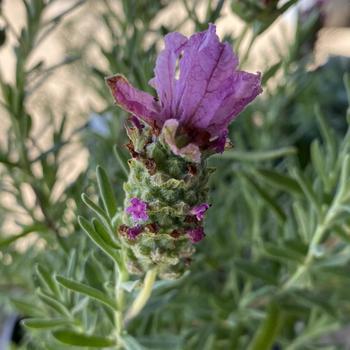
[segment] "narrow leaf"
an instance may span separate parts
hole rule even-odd
[[[104,226],[100,221],[96,219],[92,219],[92,223],[95,229],[95,230],[108,245],[115,249],[120,249],[120,247],[112,238],[107,230]]]
[[[128,169],[126,165],[126,161],[125,161],[123,156],[117,145],[115,145],[113,149],[115,157],[116,157],[117,161],[118,161],[121,168],[126,176],[127,178],[129,174]]]
[[[97,205],[84,193],[83,193],[81,197],[83,202],[93,211],[94,211],[97,216],[102,220],[107,223],[109,223],[109,219],[106,213]]]
[[[117,309],[116,303],[113,299],[106,295],[101,291],[85,284],[69,279],[66,278],[62,276],[56,276],[56,281],[65,287],[73,291],[87,296],[104,304],[112,309],[116,311]]]
[[[305,179],[304,175],[299,171],[301,170],[294,169],[294,173],[297,180],[304,193],[318,214],[320,214],[321,210],[319,202],[316,195],[309,182]]]
[[[244,161],[249,161],[253,162],[260,161],[265,161],[292,155],[296,155],[296,149],[292,147],[283,148],[269,151],[244,151],[232,150],[213,157],[223,159],[228,159]]]
[[[282,222],[286,221],[286,216],[280,206],[270,194],[266,191],[253,179],[250,176],[246,175],[245,177],[255,190],[260,196],[263,200],[273,211],[280,220]]]
[[[36,272],[40,281],[41,281],[42,285],[44,286],[55,295],[58,297],[62,296],[61,295],[58,286],[52,275],[45,267],[38,264],[36,266]]]
[[[32,316],[41,317],[43,311],[39,309],[37,309],[39,308],[33,304],[35,303],[31,303],[18,299],[11,298],[11,302],[15,307],[18,311],[19,311],[24,315],[28,315]]]
[[[113,189],[110,182],[108,177],[105,171],[102,167],[98,166],[96,172],[97,176],[97,180],[100,193],[105,209],[107,212],[110,218],[112,218],[115,214],[117,210],[117,204],[114,196]]]
[[[269,285],[275,285],[277,284],[276,277],[275,275],[269,273],[265,267],[255,263],[250,263],[246,261],[242,260],[240,260],[235,262],[235,267],[243,273],[254,278],[256,278],[260,279],[265,282]]]
[[[115,346],[116,344],[114,340],[104,337],[95,336],[66,330],[59,330],[52,333],[53,336],[59,341],[67,345],[86,347],[92,347],[101,348]]]
[[[38,291],[37,293],[39,297],[43,302],[54,310],[58,313],[69,318],[70,316],[70,314],[68,310],[65,305],[64,305],[60,302],[52,297],[41,291]]]
[[[135,338],[129,335],[126,335],[122,337],[122,342],[126,350],[146,350]]]
[[[258,174],[262,176],[264,180],[265,180],[275,187],[288,192],[292,192],[296,194],[302,194],[302,190],[300,186],[297,181],[294,180],[294,179],[287,175],[282,174],[272,170],[266,169],[258,169]]]
[[[8,246],[18,240],[26,236],[31,233],[38,232],[42,232],[46,230],[47,228],[44,226],[40,224],[35,224],[25,227],[20,233],[13,235],[8,235],[10,236],[1,240],[0,241],[0,249]]]
[[[31,319],[26,319],[22,321],[22,324],[26,327],[34,329],[50,329],[63,326],[68,326],[73,323],[72,321],[65,319],[60,318],[52,319],[37,318],[33,318]]]
[[[85,232],[96,245],[118,264],[120,263],[119,258],[112,248],[109,246],[95,230],[93,226],[84,218],[80,216],[79,215],[78,220],[78,221],[80,225]]]

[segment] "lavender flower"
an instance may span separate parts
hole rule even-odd
[[[189,238],[192,243],[197,243],[203,239],[205,235],[204,230],[202,227],[196,227],[198,228],[191,229],[187,231],[187,234]]]
[[[190,210],[190,214],[195,215],[198,221],[204,220],[203,219],[205,214],[209,207],[209,204],[205,203],[203,203],[194,207]]]
[[[177,278],[188,269],[190,260],[195,251],[194,245],[205,237],[202,221],[208,208],[208,182],[213,169],[208,167],[206,159],[215,152],[223,152],[228,141],[228,125],[261,91],[260,74],[253,74],[238,70],[238,60],[228,43],[220,43],[214,24],[209,26],[208,30],[195,34],[188,38],[176,32],[168,34],[165,38],[165,47],[158,57],[154,71],[155,76],[149,83],[157,90],[158,98],[135,88],[121,75],[116,75],[106,80],[118,105],[131,114],[126,129],[130,142],[126,145],[130,153],[128,180],[124,183],[126,215],[122,215],[122,221],[117,230],[127,250],[127,268],[132,273],[141,274],[156,266],[160,277],[168,279]],[[147,203],[140,199],[147,199]]]
[[[208,30],[195,34],[188,38],[176,32],[168,34],[165,38],[165,47],[158,57],[154,71],[155,76],[149,83],[157,90],[159,102],[150,95],[135,88],[121,75],[116,75],[107,79],[108,84],[118,105],[153,127],[162,129],[163,139],[169,146],[173,153],[198,163],[201,158],[201,151],[210,149],[216,152],[223,152],[229,124],[256,96],[262,92],[260,81],[260,74],[253,74],[237,70],[238,60],[228,43],[221,43],[217,37],[215,25],[210,24]],[[181,148],[179,144],[181,139]]]
[[[147,203],[137,198],[132,198],[130,201],[131,205],[130,206],[126,208],[126,212],[131,215],[132,219],[135,221],[146,221],[148,220],[147,207]]]

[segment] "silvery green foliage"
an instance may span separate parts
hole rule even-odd
[[[150,28],[150,22],[167,3],[122,2],[124,17],[111,10],[111,0],[105,1],[96,16],[100,16],[101,24],[122,45],[106,47],[93,40],[109,64],[109,68],[94,67],[95,80],[91,87],[115,116],[109,121],[110,135],[98,135],[88,128],[78,131],[89,150],[90,166],[73,184],[66,188],[64,196],[53,203],[50,194],[57,179],[57,173],[63,164],[58,155],[71,138],[64,133],[64,121],[55,128],[50,146],[32,159],[29,151],[32,135],[26,103],[29,93],[27,58],[39,33],[49,29],[39,19],[51,2],[26,0],[28,19],[17,46],[16,83],[1,80],[1,117],[8,118],[10,125],[5,144],[1,144],[1,190],[10,194],[25,215],[25,220],[8,207],[1,207],[1,218],[15,215],[22,226],[16,235],[8,236],[1,230],[0,247],[0,307],[29,318],[25,320],[25,339],[15,349],[72,349],[75,344],[83,348],[167,349],[272,349],[344,349],[344,345],[331,340],[330,335],[349,324],[349,208],[350,204],[349,161],[350,134],[348,102],[350,98],[349,77],[342,78],[348,62],[333,60],[315,72],[305,72],[305,66],[313,56],[300,49],[302,41],[308,39],[310,25],[306,28],[299,24],[296,40],[289,48],[289,53],[263,72],[264,84],[276,76],[278,88],[265,87],[265,96],[247,110],[233,126],[230,134],[235,146],[220,157],[210,159],[208,166],[217,168],[211,176],[209,197],[212,206],[206,219],[207,238],[196,247],[197,251],[188,272],[176,281],[155,281],[150,300],[139,314],[124,324],[120,320],[125,318],[143,286],[143,279],[127,273],[117,229],[119,214],[124,208],[123,185],[127,180],[127,155],[122,146],[126,141],[121,120],[122,114],[114,107],[102,78],[113,72],[123,72],[145,89],[152,74],[151,69],[157,43],[163,34],[176,28]],[[223,1],[208,6],[205,20],[198,18],[193,2],[184,2],[189,15],[187,20],[199,30],[218,19]],[[15,243],[34,231],[45,249],[33,244],[24,252],[17,250]],[[37,199],[33,207],[28,207],[21,188],[27,185],[32,187]],[[155,42],[143,46],[143,37],[151,31]],[[32,71],[39,75],[45,72],[41,63]],[[43,175],[30,170],[38,166]],[[331,83],[332,93],[324,87]],[[97,163],[103,165],[95,173]],[[143,19],[141,29],[138,17]]]

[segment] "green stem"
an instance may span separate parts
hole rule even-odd
[[[284,291],[294,286],[294,285],[307,270],[312,263],[315,257],[314,250],[317,245],[322,241],[324,234],[328,228],[335,215],[337,206],[340,199],[336,198],[333,204],[330,208],[322,221],[318,225],[310,243],[307,254],[302,265],[300,265],[290,278],[282,285],[281,291]]]
[[[123,313],[125,305],[125,295],[124,290],[121,285],[122,285],[122,283],[128,280],[128,274],[124,266],[116,266],[116,272],[117,276],[115,289],[115,293],[117,306],[117,310],[115,313],[115,319],[116,333],[117,343],[119,344],[123,343],[120,341],[123,331]],[[118,348],[120,348],[119,345]]]
[[[126,323],[139,314],[140,312],[146,304],[150,297],[157,274],[157,270],[155,269],[150,269],[146,274],[143,287],[131,306],[126,315],[125,321]]]
[[[281,311],[280,307],[273,301],[269,306],[267,312],[266,318],[262,321],[253,339],[249,345],[247,350],[270,350],[273,344],[275,339],[277,336],[282,322]]]

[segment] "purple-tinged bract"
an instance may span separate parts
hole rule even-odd
[[[198,221],[204,220],[203,219],[205,214],[209,207],[209,204],[205,203],[203,203],[201,204],[196,206],[191,209],[190,214],[195,215]]]
[[[205,236],[204,229],[201,227],[196,227],[198,228],[191,229],[187,231],[187,234],[189,238],[192,243],[197,243],[202,240]]]
[[[127,237],[131,240],[135,240],[137,237],[143,230],[142,226],[138,225],[139,226],[132,227],[127,229]]]

